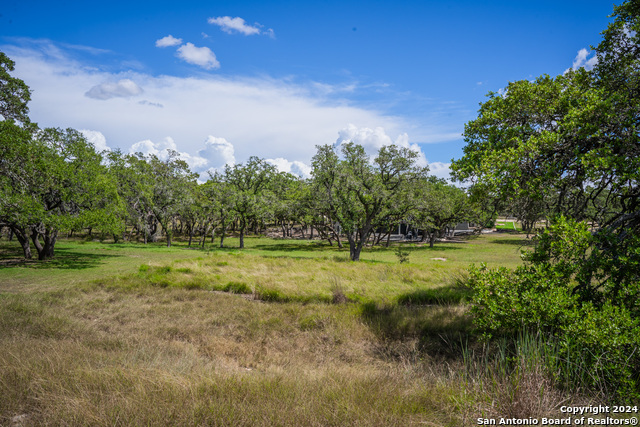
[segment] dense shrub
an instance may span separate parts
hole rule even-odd
[[[586,224],[560,218],[539,237],[535,251],[523,254],[526,264],[513,271],[502,268],[491,270],[484,266],[471,268],[469,286],[473,289],[472,310],[477,330],[486,340],[497,337],[514,337],[521,331],[542,331],[558,342],[557,358],[566,365],[557,372],[549,373],[563,383],[573,387],[584,386],[624,400],[640,396],[640,325],[637,307],[638,285],[635,268],[621,269],[620,263],[637,263],[634,255],[640,247],[626,246],[631,255],[623,256],[618,252],[618,263],[612,263],[611,254],[601,249],[610,236],[592,234]]]

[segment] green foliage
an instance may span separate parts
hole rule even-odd
[[[568,312],[574,307],[575,300],[561,275],[546,270],[542,267],[530,266],[519,268],[514,271],[503,268],[491,270],[482,265],[479,269],[473,266],[470,270],[469,286],[474,290],[472,311],[477,329],[487,338],[497,335],[512,334],[520,330],[541,330],[554,332],[567,321]]]
[[[431,248],[437,236],[444,232],[445,228],[453,226],[457,223],[474,218],[473,207],[464,190],[435,177],[429,177],[418,180],[415,184],[413,198],[416,202],[410,212],[410,217],[414,226],[421,229],[428,234]]]
[[[150,203],[150,210],[157,221],[161,224],[167,238],[167,247],[171,246],[172,241],[173,229],[170,225],[172,220],[178,215],[183,206],[193,203],[192,192],[190,192],[191,184],[195,181],[196,175],[191,173],[186,162],[179,158],[179,153],[170,150],[167,160],[162,160],[154,155],[151,155],[147,161],[149,163],[153,180],[153,184]]]
[[[0,224],[10,227],[21,244],[25,258],[31,258],[30,238],[36,247],[39,260],[52,258],[57,237],[60,230],[71,230],[87,227],[96,227],[102,232],[120,232],[118,216],[122,208],[115,186],[102,162],[102,157],[80,132],[73,129],[64,130],[51,128],[41,130],[29,121],[27,104],[30,98],[29,89],[23,81],[8,75],[14,68],[14,63],[0,51],[0,114],[3,118],[0,122]]]
[[[318,151],[313,160],[313,186],[316,196],[320,201],[320,213],[333,223],[339,226],[349,242],[351,261],[358,261],[364,245],[376,228],[388,225],[388,217],[397,218],[407,214],[412,206],[409,191],[417,179],[426,176],[427,168],[421,168],[416,165],[417,154],[410,149],[393,146],[383,146],[372,162],[362,146],[352,143],[346,143],[341,146],[342,160],[331,146],[318,146]]]
[[[483,266],[471,269],[469,285],[473,290],[472,311],[477,330],[486,338],[501,336],[513,337],[521,331],[540,331],[556,337],[560,346],[559,357],[567,363],[579,362],[581,375],[575,376],[576,369],[561,369],[558,374],[561,382],[573,385],[584,385],[626,400],[640,395],[640,319],[637,315],[635,298],[626,298],[631,290],[623,294],[610,292],[610,278],[596,287],[583,288],[587,275],[593,276],[595,258],[585,261],[593,240],[599,238],[590,233],[586,224],[560,218],[539,239],[539,244],[534,251],[522,257],[529,262],[513,271],[503,268],[491,270]],[[605,265],[599,265],[599,276],[607,277]]]
[[[511,82],[501,94],[490,93],[488,101],[481,105],[478,118],[465,126],[465,156],[452,165],[455,178],[473,182],[472,192],[493,201],[495,208],[513,211],[526,227],[545,214],[554,224],[538,238],[536,250],[523,256],[528,264],[513,271],[473,269],[470,284],[475,291],[472,308],[477,326],[485,335],[513,335],[519,330],[542,330],[557,337],[565,361],[579,360],[585,374],[562,380],[570,382],[577,380],[623,399],[640,397],[640,155],[640,8],[637,1],[628,1],[614,8],[614,20],[603,33],[603,41],[595,48],[598,61],[594,70],[572,70],[554,78],[544,75],[533,81]],[[561,370],[563,376],[575,370]]]
[[[275,167],[262,159],[253,156],[249,158],[245,164],[236,164],[233,166],[226,165],[223,180],[228,185],[227,189],[231,191],[231,196],[229,202],[230,209],[234,212],[239,223],[240,235],[240,248],[244,249],[244,236],[247,228],[251,222],[258,222],[264,219],[268,212],[268,200],[270,195],[267,190],[271,179],[275,172]]]
[[[77,130],[18,128],[10,122],[0,122],[0,139],[4,140],[2,169],[0,175],[0,220],[12,228],[20,240],[31,238],[38,252],[39,260],[53,257],[55,244],[59,230],[70,230],[94,226],[105,232],[118,232],[120,224],[116,219],[122,207],[113,181],[108,178],[106,168],[101,164],[102,158]],[[26,259],[30,256],[28,244],[23,246]]]
[[[580,355],[584,371],[581,378],[584,383],[592,388],[601,389],[608,395],[615,395],[624,400],[632,400],[640,398],[640,358],[637,354],[640,348],[640,323],[638,318],[634,319],[624,307],[616,306],[610,301],[599,307],[589,304],[585,304],[574,312],[574,318],[563,327],[563,355],[568,361],[569,354],[576,353]]]
[[[25,123],[29,122],[27,104],[30,100],[30,91],[27,85],[21,80],[10,75],[9,72],[14,71],[15,63],[2,52],[0,50],[0,116],[7,121],[17,121]]]

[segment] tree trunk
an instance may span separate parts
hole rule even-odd
[[[347,233],[347,237],[349,245],[350,255],[351,261],[359,261],[360,255],[363,247],[366,242],[370,237],[370,233],[362,231],[364,232]]]
[[[350,257],[351,261],[359,261],[361,251],[363,246],[363,242],[361,241],[356,242],[356,240],[348,235],[349,248],[350,252]]]
[[[210,224],[208,223],[203,227],[201,238],[199,244],[202,248],[204,248],[205,242],[207,237]],[[215,233],[215,226],[213,232]]]
[[[429,247],[432,248],[434,247],[434,244],[436,236],[436,232],[434,231],[430,233],[430,242]]]
[[[22,248],[25,259],[32,259],[32,255],[30,247],[29,237],[27,234],[25,229],[21,227],[19,228],[10,227],[10,236],[15,235],[20,244]]]
[[[223,248],[224,246],[224,242],[226,231],[226,227],[223,225],[222,231],[220,239],[220,248]]]
[[[374,241],[373,245],[379,245],[383,237],[383,233],[381,232],[380,232],[376,234],[375,232],[373,233]]]
[[[332,226],[331,231],[335,238],[337,242],[337,244],[339,248],[343,248],[342,242],[341,242],[340,238],[339,233],[337,233],[335,229]]]
[[[45,245],[46,255],[45,255],[47,259],[53,258],[54,254],[54,248],[57,238],[57,231],[55,231],[50,233],[48,232],[46,233],[45,238]]]
[[[35,227],[33,227],[31,237],[35,247],[38,253],[38,260],[44,260],[53,258],[54,254],[54,249],[57,238],[57,231],[53,230],[46,229],[43,235],[43,242],[41,243],[39,238],[41,233],[37,231]]]

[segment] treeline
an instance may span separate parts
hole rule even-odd
[[[382,147],[374,159],[367,155],[362,147],[351,143],[342,145],[339,153],[330,145],[319,147],[313,159],[312,179],[303,179],[288,173],[279,172],[265,160],[252,157],[243,164],[227,165],[223,171],[212,173],[206,182],[202,183],[175,151],[165,156],[127,154],[117,151],[98,153],[80,132],[72,129],[41,129],[29,120],[27,104],[31,95],[25,83],[9,74],[15,64],[0,51],[1,113],[4,119],[0,123],[0,226],[8,228],[21,246],[26,259],[32,258],[32,245],[41,261],[52,257],[59,234],[86,231],[118,240],[157,241],[162,232],[169,247],[176,232],[203,246],[207,237],[219,235],[221,247],[230,229],[239,234],[242,249],[247,232],[259,233],[269,227],[279,227],[283,237],[291,236],[294,225],[307,231],[309,239],[316,236],[338,245],[349,244],[351,260],[357,261],[365,244],[380,244],[401,221],[408,222],[433,244],[436,237],[456,222],[481,218],[481,213],[471,203],[463,190],[427,174],[429,168],[416,166],[417,154],[409,149],[393,146]]]
[[[346,242],[351,250],[351,259],[357,260],[365,243],[380,244],[401,221],[409,221],[413,227],[424,230],[423,238],[432,240],[447,227],[460,220],[473,217],[475,213],[464,191],[427,174],[428,170],[415,165],[416,155],[413,151],[393,146],[383,147],[372,160],[360,145],[344,144],[339,156],[332,146],[319,147],[313,162],[312,179],[302,179],[289,173],[279,172],[265,160],[253,157],[243,164],[226,166],[222,172],[212,173],[205,183],[199,184],[184,162],[174,152],[164,161],[155,156],[127,155],[117,152],[107,154],[107,166],[115,178],[126,212],[120,222],[132,233],[142,235],[145,241],[156,239],[160,228],[164,231],[169,246],[174,231],[179,229],[192,240],[197,237],[201,246],[209,236],[219,235],[221,247],[229,230],[233,229],[240,236],[240,248],[244,247],[244,237],[248,232],[259,233],[270,227],[277,227],[284,237],[291,237],[294,226],[309,238],[318,237],[341,246]]]

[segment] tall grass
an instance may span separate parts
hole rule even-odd
[[[392,249],[371,251],[367,263],[345,262],[339,249],[305,243],[249,239],[247,252],[232,249],[203,251],[140,247],[132,245],[114,246],[108,258],[101,252],[110,245],[70,243],[55,264],[26,264],[0,269],[0,425],[251,425],[424,425],[451,426],[470,425],[481,414],[553,414],[559,400],[581,398],[563,391],[553,375],[552,348],[537,337],[524,337],[519,345],[485,349],[473,339],[462,274],[463,265],[478,258],[498,256],[505,265],[518,262],[518,241],[509,236],[495,240],[482,238],[433,252],[421,247],[412,248],[409,262],[399,263]],[[432,261],[432,257],[447,257],[447,261]]]
[[[410,368],[384,356],[385,345],[360,318],[355,308],[347,304],[272,304],[250,301],[231,295],[170,287],[130,287],[123,281],[123,286],[96,284],[62,292],[60,299],[46,295],[6,295],[0,298],[0,380],[0,424],[9,424],[13,417],[25,415],[32,425],[401,425],[426,421],[442,424],[453,422],[446,410],[446,398],[436,392],[436,381],[416,363]]]
[[[473,349],[465,342],[461,343],[464,367],[463,376],[467,392],[472,393],[475,397],[471,411],[481,413],[483,417],[532,418],[552,417],[558,414],[560,406],[569,403],[584,405],[595,402],[602,402],[605,396],[591,390],[581,388],[588,364],[578,359],[569,361],[564,350],[556,339],[538,332],[522,331],[515,337],[488,344]]]

